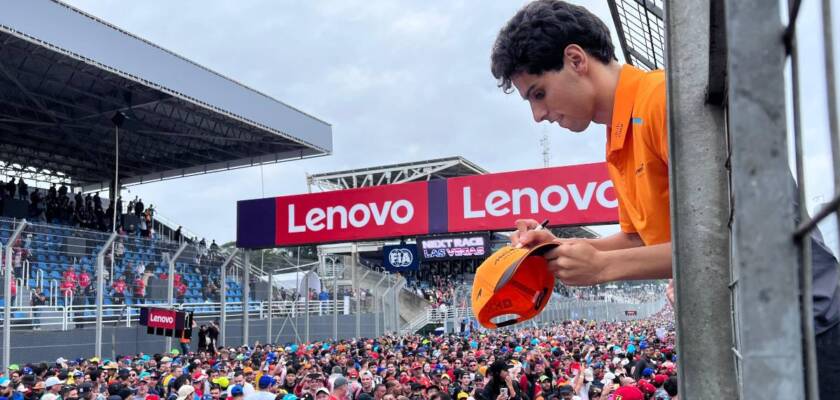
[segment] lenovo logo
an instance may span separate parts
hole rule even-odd
[[[554,213],[564,211],[568,206],[572,205],[578,210],[584,211],[589,209],[593,199],[603,208],[616,208],[618,204],[616,199],[607,199],[606,190],[613,187],[612,182],[608,180],[601,182],[589,182],[581,189],[578,184],[556,185],[550,185],[543,188],[526,187],[514,188],[510,191],[502,190],[493,190],[482,199],[473,199],[472,194],[472,188],[468,186],[463,187],[463,219],[484,218],[488,215],[496,217],[511,215],[516,216],[524,214],[539,214],[543,212]]]
[[[302,218],[296,218],[295,204],[288,204],[288,233],[300,233],[308,231],[317,232],[323,230],[346,229],[350,226],[357,228],[363,228],[372,223],[378,226],[383,226],[389,222],[401,225],[410,222],[414,216],[414,206],[407,200],[401,199],[393,202],[389,200],[381,204],[372,202],[354,204],[348,208],[340,205],[323,208],[317,207],[309,209]],[[302,221],[299,226],[295,220]]]
[[[150,317],[149,322],[156,323],[165,324],[169,325],[175,323],[175,318],[171,316],[162,315],[156,314],[152,314]]]

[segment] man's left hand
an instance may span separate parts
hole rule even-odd
[[[558,246],[545,254],[549,269],[559,279],[566,285],[575,286],[589,286],[605,282],[603,275],[606,267],[603,254],[585,240],[557,240]]]

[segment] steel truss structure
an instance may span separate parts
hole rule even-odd
[[[487,173],[487,171],[462,157],[458,156],[446,158],[358,169],[311,175],[307,175],[307,183],[310,189],[314,186],[322,191],[340,190],[410,182],[442,178],[446,178],[475,175]]]

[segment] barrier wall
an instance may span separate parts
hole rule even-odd
[[[94,352],[95,330],[86,328],[69,332],[57,331],[15,331],[11,343],[11,362],[19,364],[34,362],[53,362],[60,357],[75,359],[80,357],[91,358]],[[146,334],[146,327],[138,326],[128,327],[111,325],[103,327],[103,357],[112,359],[118,355],[142,353],[153,354],[165,351],[165,337]],[[272,343],[282,343],[299,342],[295,333],[295,327],[302,341],[305,327],[305,317],[296,318],[275,318],[272,322]],[[310,317],[311,341],[332,338],[333,316],[314,316]],[[249,326],[249,335],[251,344],[257,341],[267,344],[267,319],[257,320],[251,319]],[[351,338],[355,331],[355,315],[339,315],[338,333],[340,338]],[[227,346],[242,344],[242,320],[227,322]],[[372,314],[362,314],[361,319],[361,334],[366,337],[373,336],[374,319]],[[195,350],[197,345],[197,334],[194,334],[190,349]],[[173,347],[178,346],[177,341],[173,341]],[[202,324],[200,319],[196,322]]]

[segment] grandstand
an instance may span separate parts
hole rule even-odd
[[[116,220],[127,219],[118,236],[41,219],[33,220],[33,205],[24,198],[3,195],[0,240],[3,244],[4,284],[4,366],[9,364],[10,348],[24,348],[44,338],[16,334],[12,341],[10,330],[96,328],[95,354],[101,354],[102,323],[121,321],[130,326],[140,304],[179,305],[200,315],[216,316],[227,311],[242,314],[249,298],[240,277],[244,263],[229,263],[233,257],[225,252],[211,254],[197,242],[168,240],[169,234],[151,238],[135,236],[127,227],[133,215],[123,214],[124,201],[115,195],[127,186],[200,174],[327,155],[332,151],[331,125],[68,5],[52,1],[27,1],[6,5],[0,21],[0,176],[27,180],[30,186],[45,191],[53,183],[69,187],[70,197],[77,191],[108,191],[107,198],[115,199]],[[154,228],[172,231],[176,228],[156,221]],[[97,312],[96,295],[102,294],[101,313]],[[102,277],[104,290],[95,291],[97,279]],[[112,203],[103,198],[103,208]],[[208,289],[208,283],[221,289]]]

